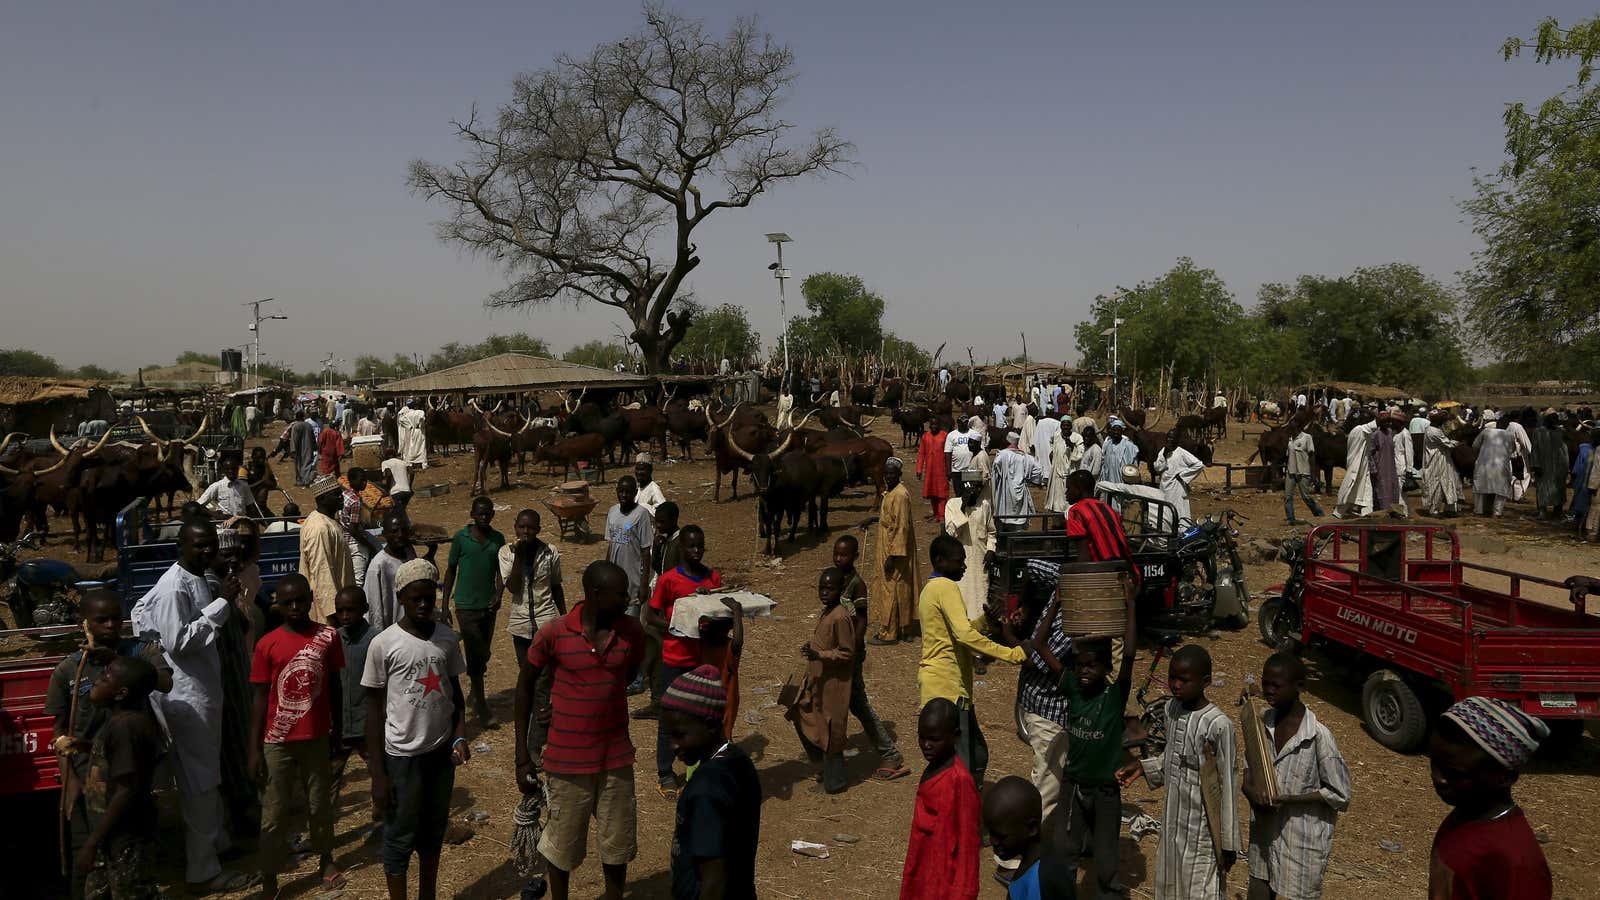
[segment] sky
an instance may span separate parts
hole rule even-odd
[[[798,78],[782,114],[803,132],[830,125],[859,149],[847,176],[782,184],[746,209],[717,212],[694,233],[703,261],[690,283],[702,302],[743,304],[770,347],[780,327],[767,231],[787,231],[791,316],[800,306],[797,280],[814,271],[855,272],[887,299],[886,328],[947,355],[995,358],[1019,352],[1024,327],[1033,358],[1073,361],[1072,330],[1096,295],[1158,276],[1183,255],[1216,270],[1246,307],[1261,284],[1403,260],[1450,282],[1478,244],[1455,204],[1471,193],[1471,176],[1502,161],[1504,103],[1543,100],[1570,80],[1573,67],[1499,58],[1507,35],[1531,36],[1540,16],[1571,20],[1594,12],[1571,0],[1524,4],[1483,0],[1248,0],[995,4],[817,0],[780,4],[710,0],[676,7],[718,31],[747,14],[795,51]],[[407,192],[409,160],[455,161],[461,153],[448,124],[475,103],[492,110],[508,98],[511,78],[637,29],[641,7],[630,2],[91,3],[60,0],[0,6],[0,347],[27,347],[74,366],[92,362],[121,371],[249,341],[247,301],[268,296],[287,320],[264,326],[264,356],[309,370],[326,356],[425,354],[443,343],[527,330],[557,349],[628,330],[616,309],[567,304],[489,313],[482,301],[505,281],[502,271],[437,240],[432,225],[444,211]]]

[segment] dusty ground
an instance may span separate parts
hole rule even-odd
[[[815,573],[827,564],[825,539],[803,536],[777,563],[762,559],[747,493],[737,502],[711,503],[713,469],[697,450],[696,461],[657,465],[666,495],[683,506],[683,523],[699,523],[708,534],[707,562],[721,570],[726,584],[761,591],[780,601],[776,616],[749,624],[743,666],[744,695],[738,741],[756,762],[765,788],[758,880],[762,896],[896,898],[916,784],[915,776],[886,784],[869,779],[876,756],[853,729],[850,792],[834,798],[805,792],[814,774],[790,726],[772,706],[778,684],[802,665],[795,650],[810,634],[815,618]],[[1360,678],[1312,651],[1308,702],[1332,730],[1352,768],[1355,799],[1339,825],[1324,896],[1333,899],[1423,895],[1431,837],[1446,809],[1431,791],[1426,758],[1393,754],[1365,735],[1358,717]],[[1600,829],[1588,814],[1600,798],[1596,775],[1600,744],[1591,733],[1569,759],[1534,764],[1515,792],[1543,839],[1560,898],[1593,897],[1600,882]],[[511,729],[505,724],[469,737],[490,747],[458,772],[453,814],[458,821],[478,810],[490,815],[469,841],[445,849],[441,896],[510,897],[521,888],[507,850],[514,802]],[[1568,532],[1529,521],[1527,504],[1514,504],[1500,523],[1466,517],[1455,520],[1471,560],[1555,578],[1600,571],[1600,552],[1575,541]],[[668,897],[672,808],[651,786],[655,722],[638,720],[632,728],[639,759],[639,857],[629,871],[630,897]],[[918,771],[921,765],[914,743],[916,646],[871,649],[865,673],[875,704]],[[1014,669],[995,665],[977,685],[977,706],[991,750],[990,778],[1029,772],[1031,753],[1013,734]],[[376,841],[363,842],[368,796],[357,762],[354,782],[342,794],[338,832],[340,859],[353,869],[344,897],[383,896]],[[1284,538],[1281,495],[1241,489],[1222,496],[1222,471],[1213,468],[1198,488],[1194,504],[1197,515],[1230,507],[1249,516],[1243,538]],[[1214,699],[1231,709],[1246,673],[1257,673],[1268,652],[1251,628],[1199,640],[1216,656]],[[451,483],[451,493],[413,502],[414,520],[454,529],[467,521],[471,459],[458,453],[422,473],[419,484]],[[538,504],[555,480],[532,468],[507,491],[491,493],[498,508],[495,526],[509,534],[516,510]],[[488,678],[497,716],[509,720],[515,675],[510,640],[502,631]],[[1159,840],[1134,841],[1124,833],[1122,869],[1134,896],[1152,897],[1148,876]],[[604,553],[604,544],[561,543],[569,597],[577,597],[581,568]],[[855,491],[835,505],[834,534],[869,516],[872,493]],[[1286,569],[1281,563],[1249,563],[1248,584],[1257,594],[1282,579]],[[1252,447],[1232,424],[1217,459],[1242,462]],[[599,867],[591,860],[574,877],[575,897],[599,895]],[[319,891],[308,859],[298,881],[285,881],[283,896],[316,896]],[[1160,796],[1139,786],[1125,793],[1126,804],[1159,817]],[[829,859],[802,858],[788,849],[796,838],[828,844]],[[1242,895],[1246,879],[1242,864],[1231,874],[1230,892]],[[933,522],[918,522],[919,545],[925,549]],[[987,880],[988,859],[982,896],[1002,897],[1001,889]],[[879,434],[897,443],[898,434],[879,426]],[[609,482],[597,494],[613,503]],[[856,844],[834,839],[839,834],[858,836]],[[590,518],[599,527],[604,504]],[[546,538],[555,538],[546,512]]]

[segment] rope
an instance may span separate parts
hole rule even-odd
[[[539,790],[530,795],[523,795],[513,813],[514,827],[509,845],[516,868],[523,877],[530,878],[537,873],[539,861],[537,846],[541,833],[540,818],[546,804],[542,783]]]

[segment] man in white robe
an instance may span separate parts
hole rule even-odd
[[[173,670],[172,689],[165,694],[151,694],[171,736],[180,811],[184,829],[186,865],[185,876],[192,896],[198,887],[237,883],[241,875],[223,872],[218,854],[231,846],[223,827],[224,808],[220,792],[222,724],[224,695],[222,661],[217,645],[218,633],[231,614],[233,587],[227,586],[217,597],[204,576],[218,555],[218,537],[213,525],[201,519],[184,524],[179,533],[179,559],[134,606],[130,617],[137,637],[160,640]]]
[[[792,394],[785,392],[780,394],[777,403],[777,428],[781,430],[794,427],[792,418],[794,405],[794,399]]]
[[[1472,445],[1477,453],[1473,476],[1474,505],[1478,514],[1503,516],[1505,501],[1513,492],[1511,462],[1515,441],[1507,431],[1495,427],[1494,422],[1487,422]]]
[[[1026,411],[1020,429],[1021,441],[1020,446],[1023,452],[1030,453],[1037,455],[1037,448],[1035,434],[1038,423],[1033,411],[1034,407],[1029,407]],[[1048,450],[1048,441],[1044,445]]]
[[[1049,476],[1053,469],[1052,458],[1055,451],[1055,442],[1061,431],[1060,421],[1053,417],[1044,417],[1033,426],[1032,433],[1031,451],[1040,468]],[[1029,436],[1024,434],[1025,441]]]
[[[1189,451],[1179,446],[1177,432],[1173,431],[1168,434],[1166,446],[1157,455],[1152,467],[1160,476],[1160,487],[1165,498],[1175,509],[1179,522],[1193,519],[1189,498],[1191,482],[1204,471],[1205,465]]]
[[[1375,419],[1351,430],[1348,436],[1346,470],[1340,486],[1334,512],[1334,518],[1357,518],[1366,516],[1374,510],[1372,461],[1380,419]],[[1410,466],[1410,441],[1401,437],[1393,441],[1395,470],[1402,475]],[[1403,515],[1406,509],[1403,493],[1397,493],[1396,510]]]
[[[397,435],[399,456],[409,466],[417,466],[427,469],[427,452],[425,432],[426,412],[416,408],[416,400],[408,400],[405,408],[397,416]]]
[[[1101,448],[1103,456],[1098,480],[1118,484],[1124,483],[1123,472],[1124,466],[1137,465],[1139,450],[1134,441],[1125,435],[1123,422],[1120,418],[1111,417],[1108,423],[1109,436]],[[1120,512],[1120,502],[1114,497],[1107,502]]]
[[[1531,440],[1525,425],[1509,413],[1505,413],[1501,422],[1502,427],[1512,440],[1513,480],[1510,498],[1520,501],[1533,481],[1530,462],[1533,457],[1533,450]],[[1520,477],[1515,474],[1515,463],[1519,459],[1522,463]]]
[[[1083,437],[1070,431],[1070,420],[1066,420],[1067,428],[1062,428],[1060,421],[1052,439],[1048,483],[1045,506],[1046,510],[1065,514],[1070,506],[1066,491],[1066,482],[1071,473],[1076,470],[1082,454]]]
[[[1423,508],[1429,515],[1454,514],[1461,499],[1460,480],[1450,452],[1457,444],[1438,427],[1443,421],[1445,415],[1442,410],[1436,410],[1429,416],[1429,425],[1423,436],[1423,464],[1422,471],[1423,493]]]
[[[1007,520],[1011,518],[1032,515],[1035,511],[1028,485],[1044,486],[1045,480],[1044,473],[1032,456],[1022,453],[1018,447],[1021,435],[1010,431],[1007,435],[1008,446],[995,457],[992,468],[994,514],[1001,530],[1027,528],[1026,520]]]
[[[947,501],[944,512],[944,528],[946,533],[960,541],[965,551],[966,570],[959,586],[969,619],[975,620],[982,616],[988,592],[988,562],[992,559],[996,546],[994,517],[990,502],[983,494],[981,473],[970,470],[961,474],[958,494]]]

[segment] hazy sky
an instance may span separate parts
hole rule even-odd
[[[800,78],[784,114],[804,129],[831,124],[860,148],[851,177],[786,184],[745,210],[717,212],[696,235],[704,259],[692,286],[706,303],[742,302],[769,343],[779,330],[768,230],[793,235],[785,256],[797,278],[819,269],[858,273],[888,298],[887,326],[926,345],[973,346],[979,359],[1017,352],[1021,325],[1043,328],[1028,347],[1035,358],[1075,359],[1070,332],[1095,294],[1161,274],[1181,254],[1216,269],[1246,306],[1261,283],[1405,259],[1446,280],[1467,265],[1475,242],[1454,204],[1470,192],[1470,167],[1491,168],[1501,160],[1503,103],[1548,97],[1573,69],[1499,60],[1497,47],[1508,34],[1531,35],[1538,17],[1593,14],[1579,2],[1214,0],[1207,2],[968,4],[818,0],[778,5],[716,1],[678,7],[721,27],[750,11],[796,52]],[[527,329],[557,348],[617,332],[623,318],[610,308],[558,306],[490,316],[481,304],[502,273],[435,240],[430,223],[441,213],[405,190],[407,161],[458,157],[448,124],[474,101],[492,109],[506,98],[511,76],[634,30],[641,18],[635,2],[85,3],[56,0],[0,7],[0,344],[123,369],[249,340],[242,301],[271,295],[291,318],[265,331],[266,355],[309,369],[325,354],[427,352],[443,342]]]

